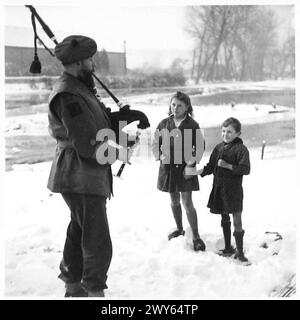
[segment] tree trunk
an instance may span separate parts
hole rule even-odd
[[[221,44],[222,44],[224,36],[225,29],[227,20],[226,19],[226,8],[223,12],[222,18],[222,22],[219,34],[217,38],[217,40],[213,58],[213,60],[210,67],[207,78],[207,80],[213,80],[214,78],[215,71],[215,67]]]
[[[193,52],[192,64],[191,75],[191,79],[195,78],[194,77],[194,73],[195,63],[195,59],[196,49],[194,49]]]
[[[202,65],[201,65],[203,49],[205,36],[206,36],[206,27],[204,27],[204,29],[200,39],[200,46],[198,60],[197,75],[196,79],[196,83],[198,84],[202,74],[201,69]]]

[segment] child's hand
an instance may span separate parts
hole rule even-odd
[[[203,173],[203,169],[199,169],[198,171],[197,169],[197,174],[200,175]]]
[[[232,165],[228,163],[224,160],[223,159],[219,159],[218,162],[218,166],[226,169],[232,170]]]
[[[197,175],[197,171],[195,166],[193,167],[186,166],[184,169],[184,177],[185,179],[189,179],[196,175]]]

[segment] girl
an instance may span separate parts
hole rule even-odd
[[[184,169],[187,167],[195,167],[200,161],[204,151],[204,140],[198,123],[193,118],[193,110],[189,96],[182,92],[178,92],[171,97],[169,109],[169,117],[162,120],[159,124],[155,133],[153,148],[153,152],[156,160],[160,160],[160,164],[157,187],[161,191],[170,193],[171,206],[177,229],[168,235],[168,240],[185,234],[182,223],[182,213],[181,200],[187,215],[187,218],[191,228],[193,236],[193,247],[195,251],[205,251],[206,245],[200,237],[198,229],[197,214],[192,201],[192,191],[199,190],[198,176],[194,176],[189,179],[184,179]]]
[[[214,174],[213,187],[209,198],[208,205],[211,213],[217,214],[221,214],[221,225],[223,229],[225,248],[220,253],[221,255],[228,256],[235,254],[234,258],[244,262],[248,261],[243,252],[243,241],[244,231],[242,228],[242,221],[241,217],[243,206],[243,192],[242,183],[243,175],[248,175],[250,172],[250,167],[249,152],[239,135],[241,134],[241,125],[240,121],[234,118],[229,118],[222,123],[222,136],[223,142],[217,145],[212,152],[208,164],[203,169],[198,171],[202,177],[210,174]],[[237,250],[237,253],[231,245],[231,223],[229,213],[233,214],[234,234]]]

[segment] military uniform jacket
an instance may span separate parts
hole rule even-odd
[[[180,124],[177,129],[172,116],[167,118],[162,120],[159,124],[156,131],[152,148],[156,160],[160,160],[160,164],[158,176],[157,187],[160,191],[171,192],[182,192],[199,190],[198,176],[194,176],[189,179],[185,179],[183,173],[186,163],[184,157],[184,141],[185,129],[192,129],[191,143],[191,147],[204,149],[204,140],[200,130],[199,124],[188,115]],[[165,149],[161,147],[163,141],[162,134],[157,134],[160,132],[162,133],[165,128],[169,132],[178,129],[181,133],[181,135],[175,135],[174,139],[170,139],[170,146]],[[174,153],[176,148],[181,148],[180,152],[182,156],[180,163],[174,159]],[[199,129],[198,133],[201,135],[201,145],[196,146],[196,130]],[[170,159],[169,163],[164,163],[161,159],[161,155],[167,155]],[[181,139],[181,144],[176,143],[175,139]]]
[[[208,206],[211,212],[216,214],[242,212],[243,208],[243,190],[242,185],[243,175],[248,175],[250,172],[250,165],[249,152],[241,139],[237,137],[231,143],[227,144],[223,142],[217,145],[214,149],[211,155],[208,163],[203,169],[201,176],[212,174],[214,175],[213,183],[213,187],[209,197]],[[233,166],[232,170],[220,167],[217,165],[219,159],[222,159]]]
[[[96,135],[99,130],[110,128],[110,121],[105,111],[105,107],[83,83],[75,77],[65,72],[54,86],[49,98],[49,107],[48,114],[50,135],[57,140],[57,144],[48,182],[48,187],[51,191],[62,193],[68,192],[75,193],[100,195],[106,197],[110,197],[112,190],[112,177],[110,164],[101,165],[95,160],[96,142]]]

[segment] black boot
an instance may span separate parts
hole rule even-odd
[[[237,251],[235,255],[234,254],[234,259],[237,259],[242,262],[248,262],[248,259],[244,256],[243,247],[243,238],[245,231],[243,230],[239,231],[234,231],[233,235],[234,235],[236,243]]]
[[[184,229],[183,231],[182,220],[182,211],[180,203],[178,206],[171,205],[171,207],[176,224],[177,228],[178,229],[174,231],[168,235],[168,240],[170,240],[181,235],[184,235],[185,233]]]
[[[64,297],[68,298],[73,297],[88,297],[88,296],[87,292],[83,289],[80,282],[75,282],[77,283],[66,283],[65,285],[66,291]]]
[[[223,234],[224,238],[225,248],[219,251],[219,254],[223,256],[230,256],[234,254],[235,253],[235,249],[231,246],[231,222],[230,220],[228,221],[222,221],[221,224],[223,230]]]
[[[105,297],[104,291],[102,290],[98,290],[100,291],[88,291],[88,297]]]

